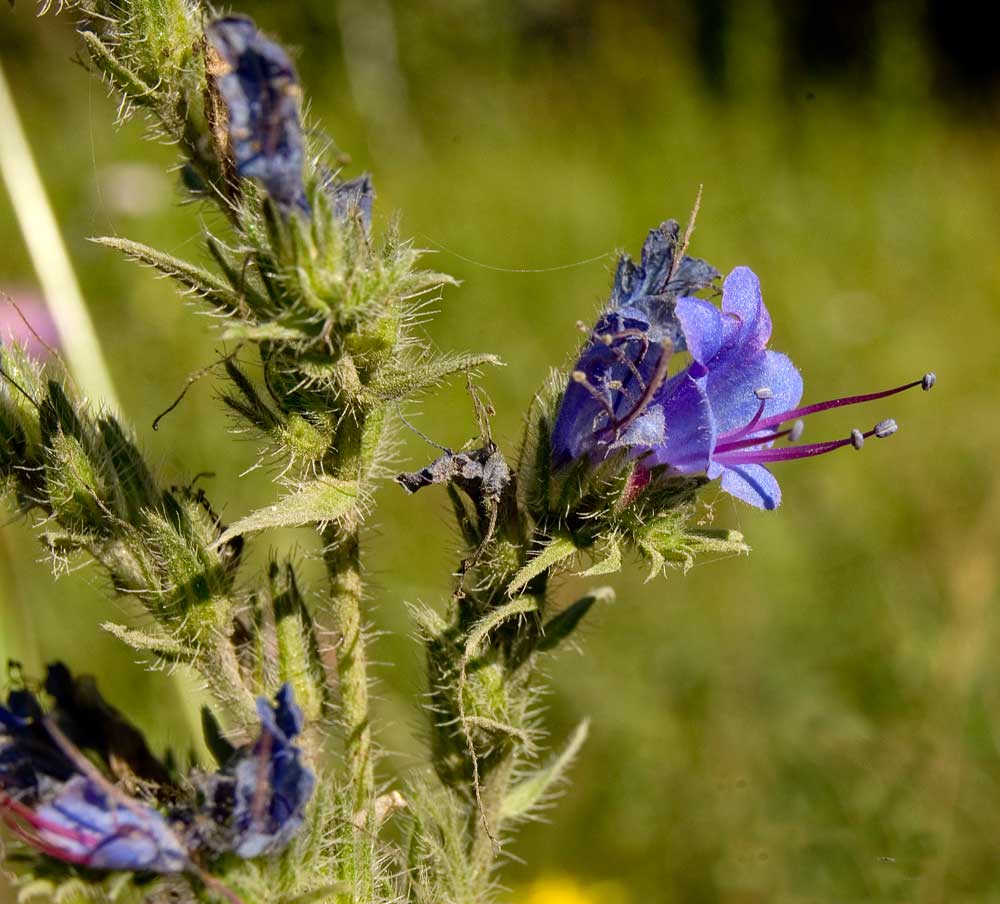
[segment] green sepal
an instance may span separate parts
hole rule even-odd
[[[281,418],[273,412],[268,404],[263,401],[250,379],[230,357],[224,360],[224,366],[227,374],[238,391],[239,395],[229,392],[223,394],[223,402],[259,430],[267,432],[280,427],[282,423]]]
[[[209,251],[230,284],[237,296],[245,301],[250,308],[258,311],[267,307],[267,300],[250,281],[250,268],[245,263],[237,267],[224,246],[214,236],[208,235],[206,242]]]
[[[590,567],[578,573],[578,576],[591,577],[615,573],[622,569],[622,552],[621,547],[616,537],[612,536],[601,543],[600,558]]]
[[[156,106],[160,99],[157,91],[131,69],[116,58],[109,47],[93,32],[84,30],[81,35],[93,63],[106,79],[132,103],[143,106]]]
[[[117,420],[111,417],[101,417],[96,424],[116,478],[117,487],[125,519],[132,524],[140,520],[140,514],[143,510],[160,506],[161,494],[143,456]]]
[[[294,691],[296,703],[300,706],[309,725],[321,719],[324,704],[327,700],[325,675],[316,632],[316,625],[299,590],[294,569],[289,562],[282,566],[272,561],[269,571],[270,597],[273,608],[279,682],[290,682]]]
[[[467,662],[474,658],[480,645],[487,638],[491,631],[510,619],[538,611],[538,600],[530,596],[522,596],[515,598],[492,610],[480,619],[468,632],[464,647],[464,657]]]
[[[687,519],[690,513],[686,507],[682,507],[639,528],[634,534],[634,541],[638,550],[652,564],[647,580],[651,579],[669,567],[679,567],[686,573],[693,565],[698,556],[705,553],[719,555],[737,555],[751,551],[739,531],[691,528],[687,526]]]

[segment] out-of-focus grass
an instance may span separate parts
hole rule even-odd
[[[996,550],[1000,528],[997,391],[1000,326],[1000,133],[933,103],[903,27],[881,46],[878,89],[859,97],[824,84],[780,85],[770,54],[767,21],[750,20],[734,36],[734,92],[724,101],[700,91],[686,44],[667,27],[615,23],[610,3],[600,38],[580,57],[520,53],[484,26],[465,53],[436,17],[401,12],[397,24],[411,107],[426,153],[366,156],[365,112],[353,108],[334,31],[283,34],[311,51],[300,61],[314,116],[362,166],[374,165],[381,223],[402,210],[403,228],[465,285],[448,292],[429,334],[443,346],[500,352],[508,366],[485,376],[498,410],[496,434],[513,444],[525,406],[550,367],[566,365],[579,338],[573,323],[591,318],[607,291],[615,248],[637,252],[645,231],[667,215],[685,217],[700,182],[706,190],[693,250],[724,269],[747,262],[760,274],[775,324],[775,344],[803,368],[809,400],[884,387],[936,369],[939,387],[808,424],[812,439],[839,436],[893,414],[903,429],[891,441],[779,468],[786,501],[778,513],[758,513],[718,496],[714,519],[744,531],[755,553],[644,585],[639,569],[616,581],[620,601],[592,618],[578,655],[566,655],[551,667],[550,715],[557,741],[584,714],[594,718],[590,739],[550,825],[529,827],[513,850],[527,861],[510,872],[517,887],[551,870],[621,883],[633,899],[672,902],[1000,901],[1000,665]],[[173,152],[141,143],[138,123],[114,132],[104,91],[71,67],[69,29],[18,10],[2,52],[124,399],[153,458],[174,481],[211,468],[210,494],[234,516],[268,499],[267,474],[236,477],[253,459],[253,447],[226,437],[209,381],[199,384],[154,435],[148,425],[216,347],[210,323],[149,275],[84,242],[85,235],[118,231],[182,254],[197,254],[191,228],[204,211],[178,205],[169,183],[156,181]],[[410,499],[387,485],[370,539],[373,621],[391,633],[378,640],[381,737],[394,770],[414,766],[421,658],[403,602],[444,598],[453,559],[444,498],[429,492]],[[4,603],[30,619],[40,652],[25,657],[33,667],[54,656],[101,673],[104,688],[162,744],[183,736],[157,703],[162,677],[142,674],[95,626],[99,618],[127,617],[88,570],[52,584],[26,528],[5,529]],[[420,409],[419,425],[441,443],[456,445],[474,433],[471,408],[459,388]],[[32,279],[9,212],[0,198],[0,283]],[[146,173],[148,207],[130,212],[114,196],[115,172]],[[283,4],[241,3],[265,25],[302,24]],[[402,460],[414,464],[434,452],[406,434]],[[557,267],[606,253],[603,261],[531,275],[494,270]]]

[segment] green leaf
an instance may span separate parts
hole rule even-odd
[[[97,237],[90,239],[99,244],[115,249],[128,257],[159,271],[197,294],[209,303],[230,310],[236,310],[239,305],[239,297],[222,279],[209,271],[140,243],[117,237]]]
[[[491,354],[454,354],[415,362],[399,368],[386,368],[378,374],[371,384],[365,389],[364,400],[369,403],[400,400],[437,386],[450,376],[486,365],[503,366],[503,362],[498,356]]]
[[[504,798],[500,815],[503,820],[525,817],[534,809],[544,802],[565,775],[586,739],[589,729],[589,719],[584,719],[574,730],[562,750],[543,767],[513,787]]]
[[[206,746],[220,767],[229,762],[236,748],[224,737],[222,730],[215,716],[207,706],[202,706],[201,711],[201,719],[202,731]]]
[[[616,597],[613,589],[609,587],[602,587],[592,591],[556,615],[545,624],[543,630],[543,636],[536,647],[540,651],[549,651],[556,647],[573,632],[595,603],[612,603]]]
[[[136,651],[153,653],[171,661],[192,661],[195,656],[195,651],[166,633],[154,630],[130,629],[122,625],[110,622],[106,622],[101,625],[102,629],[110,633]]]
[[[152,105],[157,99],[157,93],[155,89],[140,78],[140,76],[116,59],[110,48],[100,40],[98,36],[91,31],[81,31],[81,35],[93,62],[106,78],[126,97],[134,103],[142,105]]]
[[[508,595],[514,595],[526,587],[532,580],[566,559],[576,554],[579,550],[573,539],[564,535],[556,535],[530,560],[519,570],[508,585],[507,590]]]
[[[307,334],[297,329],[284,326],[276,322],[268,322],[259,324],[235,323],[228,325],[224,330],[222,336],[225,341],[277,342],[300,342],[310,338]]]
[[[511,618],[537,611],[538,603],[535,598],[528,596],[518,597],[491,611],[477,622],[467,635],[464,654],[464,661],[470,660],[474,657],[479,646],[486,638],[493,629]]]
[[[231,525],[214,543],[213,547],[218,547],[238,536],[278,527],[294,527],[317,523],[325,523],[343,518],[355,509],[362,497],[357,482],[325,478],[320,478],[305,483],[296,491],[284,497],[271,506],[255,511]]]
[[[590,577],[616,573],[622,569],[622,549],[616,539],[612,537],[605,543],[603,552],[605,556],[587,569],[578,573],[579,576]]]

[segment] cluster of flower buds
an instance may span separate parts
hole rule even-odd
[[[846,438],[794,446],[802,431],[802,418],[826,410],[880,399],[919,386],[928,391],[935,383],[934,373],[890,390],[799,406],[803,388],[802,376],[786,355],[768,349],[772,321],[764,304],[757,276],[748,267],[736,267],[723,282],[721,308],[693,293],[710,287],[719,274],[705,262],[688,257],[675,259],[678,225],[672,221],[648,233],[639,267],[622,257],[609,304],[599,319],[573,371],[559,408],[551,438],[552,465],[556,471],[582,459],[596,464],[623,450],[636,465],[632,477],[632,493],[663,477],[704,474],[710,481],[720,478],[722,490],[754,506],[773,510],[781,501],[780,487],[767,464],[824,454],[848,445],[860,449],[866,437],[884,438],[896,431],[895,421],[883,420],[866,432],[854,428]],[[671,355],[687,351],[690,359],[670,376]],[[775,448],[775,441],[786,438],[794,444]]]
[[[153,756],[139,731],[101,697],[90,677],[73,678],[63,664],[50,665],[44,689],[55,704],[46,711],[34,692],[21,688],[10,692],[6,706],[0,705],[0,817],[17,837],[49,858],[92,869],[139,871],[167,874],[200,870],[199,860],[230,852],[247,859],[280,851],[300,829],[315,780],[293,740],[302,728],[302,716],[287,684],[280,689],[273,705],[259,698],[260,733],[251,744],[229,749],[219,772],[181,777]]]

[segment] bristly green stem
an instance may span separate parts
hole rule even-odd
[[[357,529],[345,533],[336,527],[330,527],[322,534],[325,545],[324,557],[331,585],[330,610],[338,639],[337,664],[342,715],[345,731],[345,753],[351,785],[354,789],[355,813],[366,812],[374,796],[374,773],[371,752],[371,737],[366,650],[363,629],[362,604],[363,589],[360,568],[360,550]]]
[[[338,639],[337,662],[341,716],[344,732],[344,754],[347,770],[350,813],[345,814],[355,830],[349,863],[345,865],[345,876],[352,881],[355,897],[349,900],[373,901],[376,868],[374,838],[375,787],[369,703],[367,664],[362,608],[363,588],[360,565],[360,545],[357,527],[328,526],[323,532],[324,558],[330,582],[330,610],[332,625]]]

